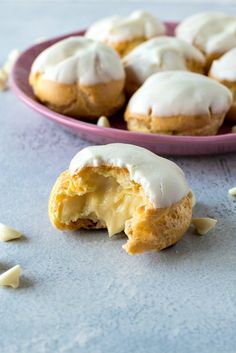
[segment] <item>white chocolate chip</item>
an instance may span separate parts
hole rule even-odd
[[[20,54],[20,51],[17,49],[13,49],[8,55],[8,57],[6,61],[4,66],[3,67],[4,71],[8,73],[9,75],[11,71],[13,66]]]
[[[18,49],[13,49],[9,54],[7,59],[2,68],[0,68],[0,91],[4,91],[7,90],[8,86],[7,84],[9,76],[12,70],[14,64],[20,53]]]
[[[232,133],[236,133],[236,125],[232,127],[231,131]]]
[[[19,57],[20,51],[18,49],[14,49],[8,54],[8,58],[7,61],[15,62],[18,57]]]
[[[0,91],[4,91],[7,90],[7,86],[8,88],[7,84],[7,80],[0,80]]]
[[[8,77],[7,73],[2,69],[0,69],[0,91],[3,91],[7,89],[7,85]]]
[[[16,230],[5,225],[1,223],[0,224],[0,242],[4,242],[15,239],[19,238],[23,235],[20,233]]]
[[[2,69],[0,69],[0,80],[7,80],[8,78],[8,74]]]
[[[16,288],[19,286],[19,282],[20,276],[22,272],[20,265],[16,265],[0,275],[0,286],[10,286],[14,288]]]
[[[192,218],[192,220],[191,222],[194,226],[195,227],[198,234],[203,235],[207,234],[210,230],[214,228],[217,222],[217,220],[216,219],[205,217],[207,218]]]
[[[2,69],[7,75],[8,77],[11,72],[11,68],[12,70],[13,64],[10,62],[6,61]]]
[[[110,123],[107,117],[103,116],[102,116],[98,119],[97,124],[98,126],[103,127],[109,128],[110,127]]]
[[[9,75],[11,72],[15,62],[17,59],[20,53],[21,52],[17,49],[13,49],[9,54],[5,63],[2,69],[6,72],[5,73]]]
[[[228,190],[229,195],[234,196],[236,196],[236,187],[234,187]]]

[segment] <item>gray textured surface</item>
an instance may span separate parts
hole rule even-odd
[[[236,185],[236,156],[232,154],[205,158],[174,158],[184,169],[197,197],[198,203],[195,209],[195,215],[216,217],[218,221],[217,227],[208,236],[198,237],[190,230],[185,238],[174,247],[161,253],[150,253],[130,258],[121,248],[125,238],[109,239],[105,233],[100,231],[93,233],[83,232],[65,235],[52,228],[47,217],[47,202],[51,187],[60,171],[66,168],[70,160],[79,149],[88,144],[31,111],[17,100],[10,91],[0,95],[0,221],[20,229],[26,235],[22,240],[0,244],[0,271],[19,263],[24,270],[20,288],[16,290],[0,288],[0,353],[41,353],[45,352],[70,353],[168,353],[172,352],[183,353],[236,353],[236,202],[226,196],[228,188]],[[25,46],[39,36],[61,33],[84,25],[103,12],[99,4],[93,3],[94,13],[89,12],[89,6],[72,3],[72,9],[78,8],[78,13],[72,11],[70,20],[63,14],[68,12],[68,3],[55,6],[55,2],[41,2],[36,5],[25,1],[19,1],[17,7],[15,2],[1,3],[1,12],[6,14],[0,21],[1,44],[0,63],[11,48]],[[170,5],[160,5],[162,17],[167,18],[169,13],[177,18],[191,9],[187,7],[176,9],[174,14]],[[122,13],[135,6],[134,2],[122,8]],[[104,6],[110,13],[113,5],[117,11],[118,4]],[[155,8],[153,2],[147,6]]]

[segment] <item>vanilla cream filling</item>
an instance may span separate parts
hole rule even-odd
[[[147,204],[147,199],[141,187],[134,192],[134,184],[131,183],[124,185],[119,184],[115,178],[111,176],[106,177],[93,172],[88,180],[89,191],[82,195],[69,196],[64,200],[61,212],[61,222],[68,225],[75,222],[79,219],[90,219],[95,223],[100,220],[107,227],[109,236],[116,234],[124,230],[126,221],[132,217],[140,206]]]
[[[71,176],[75,175],[85,167],[112,166],[128,169],[129,175],[129,180],[134,182],[142,187],[144,194],[153,205],[154,208],[163,208],[168,207],[177,202],[187,195],[190,190],[184,174],[181,168],[171,161],[161,157],[143,148],[134,145],[118,143],[114,143],[101,146],[90,146],[83,149],[75,155],[70,164],[69,169]]]

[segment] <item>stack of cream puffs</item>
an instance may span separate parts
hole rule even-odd
[[[117,17],[105,18],[91,25],[83,36],[70,37],[60,41],[44,50],[34,61],[30,72],[29,81],[36,97],[44,104],[54,111],[80,119],[96,121],[100,116],[110,117],[122,109],[128,130],[150,133],[176,135],[216,135],[226,116],[236,122],[236,17],[220,13],[200,13],[186,19],[177,26],[175,37],[167,36],[165,25],[151,14],[143,11],[136,11],[126,17]]]

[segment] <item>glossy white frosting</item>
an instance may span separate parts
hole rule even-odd
[[[202,53],[197,49],[184,41],[174,37],[163,36],[151,39],[138,46],[122,59],[128,78],[134,76],[136,80],[142,83],[150,76],[156,72],[170,70],[188,70],[186,63],[186,60],[191,59],[201,63],[204,65],[205,59]]]
[[[150,111],[152,116],[165,117],[180,115],[201,115],[209,114],[209,110],[214,114],[226,112],[230,107],[232,103],[232,94],[226,87],[212,79],[202,75],[186,71],[167,71],[163,72],[157,73],[149,77],[145,82],[135,93],[131,98],[128,104],[128,109],[131,113],[144,115],[148,115]]]
[[[236,48],[233,49],[229,51],[217,60],[213,61],[210,71],[210,74],[214,77],[219,79],[222,80],[232,81],[232,82],[236,81]]]
[[[118,54],[111,48],[99,42],[83,37],[70,37],[58,42],[45,50],[36,58],[32,66],[31,71],[35,73],[39,72],[42,73],[44,79],[61,83],[70,84],[78,82],[83,85],[95,85],[101,83],[106,83],[115,80],[123,79],[125,75],[123,67]]]
[[[70,164],[69,171],[73,175],[84,167],[89,166],[97,167],[103,165],[110,165],[125,168],[129,171],[130,179],[141,185],[146,195],[156,208],[168,207],[182,199],[190,190],[182,170],[174,163],[166,159],[162,158],[143,148],[133,145],[127,144],[115,143],[101,146],[93,146],[87,147],[80,151],[72,160]]]
[[[190,43],[195,45],[203,50],[208,54],[215,52],[225,52],[236,46],[236,17],[231,16],[221,13],[216,13],[200,13],[192,16],[183,21],[176,29],[176,34],[178,38],[185,40]]]
[[[155,36],[165,34],[165,26],[152,15],[146,12],[142,11],[134,11],[130,16],[126,17],[120,17],[116,16],[102,19],[91,26],[86,33],[86,37],[87,37],[103,41],[114,42],[128,41],[140,37],[151,38]]]

